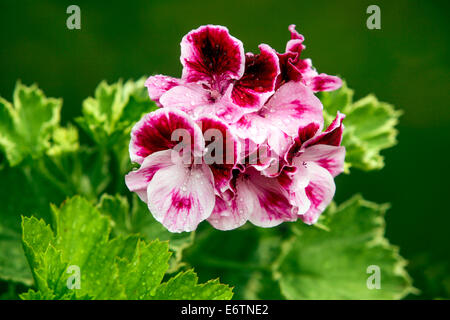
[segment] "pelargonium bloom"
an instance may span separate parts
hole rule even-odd
[[[237,160],[238,146],[236,140],[221,120],[214,118],[202,118],[195,122],[186,114],[182,111],[165,108],[150,113],[145,116],[134,126],[131,134],[130,151],[131,159],[141,165],[138,170],[130,172],[125,178],[126,184],[130,191],[136,192],[143,201],[147,203],[149,208],[155,219],[162,223],[170,232],[194,231],[198,224],[209,217],[215,205],[215,193],[225,191],[231,178],[231,172]],[[203,160],[208,159],[207,150],[208,146],[219,143],[221,147],[216,150],[224,150],[221,160],[208,164]],[[206,136],[211,141],[205,141]]]
[[[293,196],[299,208],[299,214],[304,222],[308,224],[312,224],[316,222],[320,215],[330,203],[335,193],[335,187],[334,178],[344,170],[345,149],[341,144],[344,127],[343,122],[345,115],[338,113],[335,119],[324,132],[319,131],[320,125],[313,122],[306,127],[299,129],[298,135],[286,155],[286,160],[296,171],[292,178],[291,184],[288,188]]]
[[[181,55],[180,59],[183,67],[182,78],[178,79],[160,75],[150,77],[146,83],[150,97],[164,107],[176,107],[195,117],[207,114],[215,114],[230,121],[238,119],[244,113],[258,110],[274,91],[277,78],[280,72],[279,60],[275,51],[267,45],[263,44],[259,46],[260,54],[244,53],[242,42],[230,35],[227,28],[220,26],[207,25],[192,31],[184,37],[181,43]]]
[[[287,166],[282,169],[282,172],[274,176],[268,176],[258,165],[246,164],[237,169],[235,169],[231,183],[232,188],[225,194],[216,197],[216,204],[211,216],[207,219],[214,227],[220,230],[230,230],[239,227],[248,221],[257,226],[264,227],[273,227],[287,221],[295,221],[299,218],[297,214],[298,209],[294,200],[290,192],[290,186],[294,183],[292,180],[292,168]]]
[[[340,146],[344,127],[342,122],[345,116],[339,112],[335,119],[324,132],[321,132],[321,124],[313,122],[305,127],[300,127],[296,136],[285,155],[285,158],[278,175],[268,175],[257,165],[248,165],[243,169],[234,171],[234,176],[232,182],[234,195],[223,198],[216,197],[216,204],[212,214],[208,221],[216,228],[222,230],[228,230],[236,228],[244,224],[247,220],[260,227],[272,227],[287,221],[296,221],[299,217],[307,224],[314,224],[333,198],[335,191],[334,177],[343,172],[345,153],[345,148]]]
[[[257,145],[267,142],[270,148],[280,155],[287,151],[287,147],[290,142],[290,138],[295,136],[300,128],[302,128],[313,122],[318,123],[321,130],[323,123],[323,107],[319,99],[314,95],[313,91],[301,83],[291,81],[280,87],[277,91],[263,107],[256,112],[242,116],[236,123],[232,124],[240,138],[246,139],[250,139]]]
[[[259,46],[259,54],[245,53],[242,42],[231,36],[225,27],[208,25],[189,32],[181,42],[181,62],[183,69],[181,79],[160,75],[150,77],[146,83],[150,98],[163,108],[144,116],[132,129],[130,145],[130,159],[141,167],[125,177],[127,187],[148,204],[150,212],[171,232],[193,231],[201,221],[207,220],[213,227],[222,230],[231,230],[248,222],[261,227],[272,227],[287,221],[295,221],[299,218],[308,224],[314,223],[333,198],[335,190],[334,177],[343,171],[345,149],[341,145],[344,115],[338,112],[336,119],[322,132],[324,124],[322,105],[314,92],[335,90],[342,84],[339,78],[317,73],[309,60],[300,60],[304,38],[296,32],[294,24],[290,26],[291,37],[286,46],[286,53],[280,54],[264,43]]]

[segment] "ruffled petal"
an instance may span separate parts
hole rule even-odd
[[[288,41],[286,45],[286,53],[294,53],[297,55],[290,56],[290,59],[296,60],[299,59],[301,52],[305,49],[305,45],[303,44],[304,40],[304,36],[298,33],[295,28],[296,26],[292,24],[288,28],[291,34],[291,40]]]
[[[148,185],[147,192],[149,209],[157,221],[161,222],[170,232],[189,232],[195,230],[200,222],[206,219],[210,216],[215,204],[215,199],[212,173],[207,165],[199,165],[189,168],[184,167],[181,163],[158,170]]]
[[[298,135],[291,140],[291,143],[285,155],[284,160],[289,164],[291,164],[294,158],[299,155],[305,142],[315,137],[320,127],[320,124],[312,122],[306,126],[298,129]]]
[[[207,25],[199,28],[188,33],[181,41],[181,62],[183,66],[183,79],[188,82],[201,82],[210,83],[220,81],[223,79],[237,79],[241,78],[244,72],[245,60],[243,45],[241,41],[231,36],[227,28],[221,26]]]
[[[263,117],[259,116],[256,112],[251,114],[247,114],[241,117],[237,122],[233,124],[233,128],[238,136],[243,139],[248,139],[254,142],[254,146],[261,144],[268,139],[268,133],[267,126],[271,124]]]
[[[236,164],[240,153],[240,146],[237,138],[231,131],[227,124],[219,119],[214,117],[203,117],[197,121],[202,130],[205,141],[205,153],[203,157],[204,161],[210,168],[213,174],[216,190],[220,193],[229,188],[229,184],[232,177],[232,171]]]
[[[324,91],[331,91],[340,88],[342,84],[342,80],[335,76],[330,76],[323,73],[319,75],[313,67],[310,59],[301,59],[300,57],[302,52],[305,48],[304,41],[304,37],[295,30],[295,25],[290,25],[289,30],[291,33],[291,39],[287,42],[285,54],[278,54],[280,65],[280,74],[277,80],[277,88],[289,81],[299,81],[310,88],[315,92]]]
[[[156,152],[171,149],[183,142],[183,145],[194,154],[200,154],[204,148],[204,141],[200,128],[189,117],[186,113],[173,109],[163,108],[147,114],[133,127],[131,134],[131,139],[129,148],[131,161],[141,164],[146,157]]]
[[[166,92],[172,88],[181,84],[180,79],[162,75],[154,75],[156,76],[151,76],[146,80],[145,85],[147,88],[150,99],[156,102],[158,106],[161,106],[159,100],[162,95]]]
[[[254,152],[261,145],[265,144],[269,147],[267,155],[276,156],[276,157],[284,155],[288,149],[291,143],[289,136],[277,127],[273,126],[269,120],[255,114],[249,114],[244,116],[237,122],[233,124],[233,128],[239,138],[243,139],[248,145],[253,147],[250,152],[246,154],[247,157],[249,153]]]
[[[246,109],[247,112],[258,110],[274,92],[276,80],[280,72],[280,69],[277,54],[270,46],[263,44],[259,46],[261,54],[255,55],[249,52],[246,56],[245,71],[243,76],[235,83],[231,95],[231,99],[234,104]]]
[[[308,140],[307,141],[303,140],[304,144],[303,143],[303,148],[305,148],[313,145],[322,144],[334,146],[339,146],[342,141],[344,127],[343,122],[345,115],[338,111],[336,117],[333,121],[324,132],[317,134]],[[299,133],[300,135],[300,130]]]
[[[291,35],[291,39],[295,39],[299,40],[304,41],[304,36],[300,34],[296,31],[296,25],[294,24],[292,24],[288,26],[288,30],[290,31]]]
[[[138,170],[132,171],[125,176],[125,182],[129,190],[133,192],[136,192],[142,201],[147,202],[147,188],[148,184],[151,180],[156,172],[161,169],[173,165],[172,156],[171,157],[172,150],[167,150],[163,151],[156,152],[145,158],[141,166]]]

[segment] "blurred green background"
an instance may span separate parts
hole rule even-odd
[[[265,42],[281,52],[289,36],[287,28],[288,24],[296,24],[298,31],[305,35],[307,48],[303,57],[310,57],[319,72],[341,75],[355,91],[356,99],[372,92],[381,100],[391,103],[404,111],[399,127],[399,145],[384,152],[386,165],[383,170],[369,173],[353,170],[351,175],[341,176],[337,179],[337,201],[342,202],[356,192],[362,193],[368,200],[391,203],[392,207],[387,216],[387,235],[391,242],[401,247],[401,254],[410,261],[409,270],[424,298],[444,297],[450,295],[450,212],[449,208],[450,188],[449,149],[450,143],[450,78],[449,74],[450,38],[449,1],[364,1],[298,1],[244,1],[240,0],[216,1],[155,1],[145,0],[114,2],[109,1],[15,0],[1,0],[0,5],[0,95],[10,100],[17,78],[26,84],[37,82],[48,96],[64,97],[63,119],[67,121],[80,113],[82,99],[92,94],[98,82],[104,78],[111,82],[121,78],[137,78],[145,74],[161,73],[176,76],[181,76],[179,43],[184,33],[203,24],[218,24],[227,26],[232,34],[243,41],[246,51],[256,52],[258,43]],[[81,7],[81,30],[67,30],[66,25],[66,7],[75,3]],[[381,30],[367,30],[366,25],[366,9],[371,3],[381,7]]]

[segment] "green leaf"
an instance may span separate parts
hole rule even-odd
[[[136,195],[133,195],[132,209],[130,209],[130,205],[125,197],[119,195],[113,196],[105,194],[101,198],[98,208],[102,214],[109,215],[112,220],[113,226],[113,234],[125,236],[131,234],[139,234],[145,240],[149,241],[155,239],[163,241],[169,241],[170,250],[174,252],[174,256],[170,259],[170,267],[169,272],[174,272],[184,264],[181,261],[185,249],[192,245],[195,237],[195,232],[187,233],[171,233],[157,221],[153,217],[146,204],[139,199]]]
[[[228,300],[232,298],[232,293],[229,287],[224,285],[220,284],[218,279],[209,281],[203,284],[198,284],[198,276],[191,270],[180,273],[158,287],[154,296],[154,299],[161,300],[169,300],[167,299],[176,300]]]
[[[74,152],[78,150],[79,148],[78,131],[74,126],[70,125],[67,128],[59,127],[55,129],[52,135],[52,144],[51,148],[46,151],[49,156],[60,156],[66,153]]]
[[[169,266],[170,253],[168,243],[157,240],[146,242],[133,235],[110,238],[110,233],[113,222],[88,201],[77,196],[66,201],[61,208],[53,207],[54,217],[54,227],[53,231],[44,221],[26,217],[23,218],[23,243],[26,256],[31,268],[37,289],[21,295],[22,299],[150,299],[169,297],[167,293],[179,290],[192,298],[231,298],[232,292],[230,288],[215,281],[200,285],[194,284],[190,289],[185,286],[194,282],[192,276],[179,275],[166,283],[160,284]],[[113,209],[117,206],[104,200],[100,210]],[[80,275],[80,288],[70,286],[74,276]]]
[[[79,117],[75,120],[81,128],[88,134],[102,152],[106,152],[111,158],[111,178],[114,192],[121,192],[126,190],[123,181],[123,177],[131,168],[128,151],[130,133],[133,126],[143,115],[156,109],[157,107],[155,103],[149,99],[147,91],[144,85],[145,79],[144,77],[136,81],[130,80],[124,83],[121,80],[110,85],[104,81],[100,83],[95,91],[94,97],[87,98],[83,103],[82,112],[83,117]]]
[[[62,99],[46,98],[42,91],[35,84],[29,87],[25,86],[18,82],[14,91],[12,104],[0,97],[0,148],[5,154],[7,159],[11,166],[17,165],[26,157],[38,158],[50,148],[50,141],[53,132],[58,125],[60,120],[60,112],[62,104]]]
[[[170,232],[160,223],[155,219],[149,210],[147,205],[139,199],[134,193],[133,197],[130,223],[132,232],[141,234],[146,240],[154,239],[158,239],[162,241],[169,241],[170,248],[174,253],[173,259],[171,259],[169,272],[173,272],[183,265],[182,258],[185,249],[193,245],[195,238],[196,231],[190,232],[174,233]]]
[[[145,245],[145,242],[139,241],[134,254],[130,261],[124,260],[119,260],[119,274],[121,279],[126,285],[125,292],[128,299],[150,299],[154,292],[161,282],[168,267],[168,261],[170,257],[167,243],[157,240]]]
[[[364,170],[368,170],[381,169],[384,165],[384,160],[380,153],[384,149],[394,146],[397,142],[396,138],[398,131],[394,128],[398,123],[398,119],[402,113],[389,104],[378,101],[375,96],[370,95],[356,102],[352,102],[353,92],[344,82],[343,87],[338,90],[330,92],[324,92],[320,93],[320,98],[324,106],[324,117],[326,122],[330,123],[338,111],[343,112],[346,116],[344,123],[345,127],[342,145],[346,147],[346,168],[355,167]]]
[[[40,178],[59,190],[65,196],[82,195],[90,199],[96,199],[108,186],[111,181],[112,173],[109,166],[111,157],[107,152],[83,146],[73,151],[65,150],[49,156],[46,155],[30,164],[31,175]],[[53,203],[60,203],[64,198],[57,201],[53,201]]]
[[[321,92],[318,94],[324,108],[324,113],[325,121],[329,123],[333,120],[336,115],[338,111],[343,112],[346,108],[352,104],[353,100],[354,91],[348,87],[345,81],[343,81],[342,87],[337,90],[326,92]]]
[[[387,208],[387,205],[378,205],[364,200],[360,197],[356,196],[339,207],[335,210],[329,209],[327,213],[330,217],[328,224],[330,231],[323,230],[300,224],[295,224],[295,235],[283,244],[282,253],[274,267],[275,276],[279,281],[281,290],[284,296],[289,299],[399,299],[407,295],[412,290],[411,281],[405,270],[405,262],[398,253],[398,248],[389,244],[384,235],[385,226],[383,216]],[[370,288],[367,284],[368,279],[373,273],[369,266],[379,267],[381,278],[380,289]]]
[[[108,168],[108,156],[100,151],[94,151],[84,148],[80,148],[76,151],[68,151],[50,156],[44,155],[39,159],[24,161],[21,166],[11,168],[7,166],[0,170],[2,181],[0,185],[0,201],[2,205],[0,211],[0,279],[15,281],[28,285],[32,284],[33,280],[23,252],[21,240],[20,216],[36,215],[50,221],[51,214],[50,203],[60,203],[69,195],[81,194],[91,199],[96,199],[99,194],[104,191],[110,180]]]
[[[98,85],[94,97],[87,98],[83,103],[82,112],[83,116],[76,119],[77,122],[81,127],[98,145],[106,147],[111,147],[119,142],[130,133],[131,128],[143,115],[156,109],[156,104],[148,98],[147,91],[144,85],[145,77],[135,81],[130,80],[123,84],[122,80],[110,85],[103,81]]]

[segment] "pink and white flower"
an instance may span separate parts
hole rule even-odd
[[[288,187],[293,183],[289,172],[291,168],[285,167],[284,171],[276,176],[270,177],[266,175],[254,165],[248,165],[238,170],[234,170],[233,180],[231,181],[232,189],[222,197],[216,197],[216,205],[211,215],[208,220],[216,229],[223,230],[230,230],[239,227],[249,221],[256,226],[265,227],[273,227],[287,221],[294,221],[298,218],[297,214],[298,208],[292,202]]]
[[[291,40],[288,41],[286,45],[285,53],[281,54],[278,54],[280,64],[281,72],[277,80],[277,88],[289,81],[299,81],[310,88],[315,92],[322,91],[332,91],[338,89],[342,86],[342,82],[340,78],[322,73],[320,75],[313,67],[310,59],[301,59],[300,56],[303,50],[306,48],[303,43],[305,38],[295,30],[295,25],[290,25],[289,30],[291,34]]]
[[[130,154],[132,161],[142,164],[139,169],[131,172],[125,177],[125,181],[130,191],[136,192],[142,200],[146,202],[155,219],[162,223],[170,232],[194,231],[198,224],[209,217],[215,205],[215,193],[225,191],[231,179],[231,172],[237,160],[238,146],[234,136],[228,132],[225,124],[216,118],[204,118],[195,122],[184,112],[167,108],[163,108],[148,114],[135,125],[131,133]],[[216,149],[221,153],[221,157],[229,157],[215,162],[209,165],[205,162],[207,149],[213,143],[220,144]],[[219,137],[211,141],[206,142],[204,137]],[[207,133],[213,131],[211,135]]]
[[[318,124],[312,123],[307,127],[299,129],[299,133],[290,149],[286,155],[286,160],[297,170],[293,176],[292,183],[289,188],[299,208],[309,208],[306,210],[300,210],[299,213],[303,221],[308,224],[312,224],[316,222],[320,215],[330,203],[335,193],[335,188],[334,177],[344,171],[345,147],[340,146],[344,129],[343,120],[345,116],[338,112],[336,118],[324,132],[320,132]]]
[[[315,92],[334,90],[341,86],[340,78],[316,73],[309,59],[301,60],[304,38],[295,29],[294,25],[290,25],[291,39],[287,43],[285,53],[279,54],[266,44],[260,44],[260,54],[245,53],[242,42],[230,35],[227,28],[208,24],[190,32],[181,41],[181,53],[182,75],[180,79],[162,75],[151,76],[146,82],[150,98],[163,108],[144,116],[132,129],[129,149],[131,160],[141,167],[125,176],[126,185],[146,203],[154,217],[172,232],[193,231],[201,221],[206,220],[218,230],[231,230],[248,222],[261,227],[272,227],[287,221],[295,221],[299,218],[308,224],[314,223],[333,198],[335,190],[334,177],[343,171],[345,149],[341,145],[344,115],[339,113],[331,125],[324,131],[323,107]]]
[[[264,44],[260,45],[260,54],[244,53],[242,42],[230,35],[227,28],[220,26],[207,25],[192,31],[185,36],[181,43],[181,62],[183,66],[182,79],[176,79],[159,75],[150,77],[146,83],[151,98],[163,106],[178,108],[197,118],[203,115],[213,114],[234,122],[244,114],[261,108],[264,103],[274,92],[276,80],[280,72],[278,58],[275,50]]]
[[[280,155],[286,152],[290,139],[296,135],[299,129],[304,127],[313,122],[323,125],[323,107],[320,101],[309,88],[301,83],[292,81],[281,86],[277,91],[263,107],[256,112],[244,115],[233,125],[239,137],[245,139],[251,139],[255,144],[259,145],[266,141],[271,149]]]

